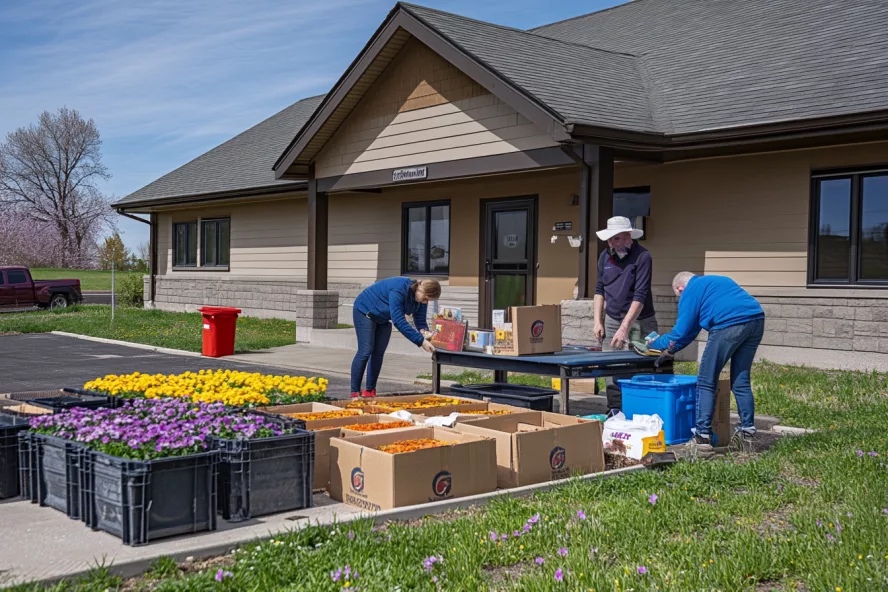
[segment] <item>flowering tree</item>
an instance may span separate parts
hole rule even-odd
[[[20,128],[8,134],[6,142],[0,145],[0,207],[5,211],[14,211],[30,222],[39,224],[43,233],[30,235],[30,240],[55,242],[60,267],[69,267],[82,262],[90,251],[94,255],[96,236],[105,228],[113,224],[113,216],[106,197],[99,191],[96,182],[110,178],[110,173],[102,163],[100,136],[93,120],[84,120],[76,110],[61,108],[55,114],[45,111],[39,117],[38,124]],[[45,233],[48,228],[56,235],[55,240]]]
[[[90,242],[84,245],[79,252],[67,252],[54,225],[34,219],[16,210],[8,210],[0,206],[4,210],[0,220],[0,265],[24,265],[30,267],[63,267],[67,265],[77,268],[91,268],[95,257],[94,243]]]

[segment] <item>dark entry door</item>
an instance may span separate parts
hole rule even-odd
[[[534,304],[534,293],[536,273],[536,198],[521,199],[493,200],[485,202],[482,231],[485,246],[483,264],[482,310],[481,325],[487,327],[491,325],[492,310]]]

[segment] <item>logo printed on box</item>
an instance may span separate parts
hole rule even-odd
[[[351,486],[354,491],[360,493],[364,490],[364,473],[360,467],[357,467],[352,470],[351,475]]]
[[[563,468],[566,462],[566,452],[564,448],[557,446],[550,451],[550,465],[553,470],[559,470]]]
[[[450,472],[445,470],[435,475],[432,482],[432,488],[435,496],[444,497],[450,494],[452,487],[452,476]]]
[[[531,329],[531,342],[536,343],[542,342],[543,338],[544,326],[544,322],[540,320],[532,322]]]

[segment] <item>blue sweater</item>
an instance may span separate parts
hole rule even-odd
[[[702,329],[713,331],[759,319],[763,319],[765,315],[759,303],[733,280],[727,277],[711,275],[692,277],[679,300],[677,323],[670,333],[660,337],[649,345],[650,349],[666,350],[671,342],[675,344],[672,351],[676,352],[688,346],[697,336]]]
[[[392,322],[395,326],[405,337],[416,345],[421,346],[424,339],[419,331],[429,329],[426,319],[427,313],[427,305],[416,301],[414,293],[409,289],[414,281],[406,277],[393,277],[376,282],[360,293],[354,304],[355,309],[378,323]],[[407,320],[404,315],[412,315],[416,329]]]

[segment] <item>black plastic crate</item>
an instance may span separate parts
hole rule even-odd
[[[493,383],[491,384],[479,384],[463,385],[455,384],[449,388],[453,394],[486,401],[493,403],[525,408],[530,410],[552,412],[554,397],[559,392],[554,390],[531,386],[506,383]]]
[[[43,391],[16,393],[8,395],[11,401],[23,402],[52,410],[55,413],[77,407],[92,409],[110,407],[114,404],[109,396],[101,395],[91,395],[81,394],[68,389],[60,389],[53,391]]]
[[[81,519],[80,478],[81,455],[84,449],[83,445],[72,441],[37,433],[30,433],[30,469],[35,491],[30,492],[33,497],[36,490],[36,501],[42,506],[49,506],[64,513],[73,519]]]
[[[248,440],[229,440],[213,438],[212,441],[221,453],[219,476],[219,512],[226,521],[237,522],[259,516],[309,507],[313,506],[314,446],[315,432],[297,429],[293,434]]]
[[[32,437],[32,433],[28,431],[18,432],[19,473],[19,494],[22,499],[28,500],[32,503],[37,503],[37,487],[36,452]]]
[[[19,495],[19,457],[18,434],[29,429],[28,419],[20,416],[0,413],[0,499],[14,497]]]
[[[165,537],[216,529],[217,479],[219,452],[215,450],[191,455],[144,461],[119,458],[90,450],[87,454],[87,475],[85,496],[88,507],[84,513],[89,527],[120,537],[124,544],[135,546]]]

